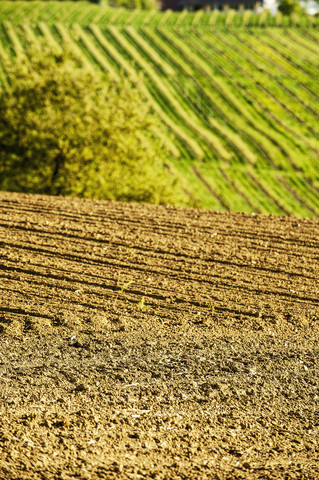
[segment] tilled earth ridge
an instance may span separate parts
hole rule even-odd
[[[318,326],[319,220],[204,211],[8,193],[0,193],[0,372],[0,479],[200,479],[317,479],[319,475],[319,413]]]

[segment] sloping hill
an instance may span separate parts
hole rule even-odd
[[[5,193],[0,193],[0,256],[1,260],[0,351],[0,477],[13,479],[102,478],[207,479],[211,478],[276,479],[316,478],[319,458],[318,272],[319,222],[314,220],[158,207]]]
[[[67,45],[77,53],[87,67],[100,69],[116,77],[122,70],[135,83],[143,73],[144,95],[167,128],[167,135],[159,134],[171,151],[170,164],[183,180],[184,188],[200,206],[220,210],[283,214],[311,217],[319,214],[318,142],[319,92],[317,81],[319,70],[318,27],[310,25],[310,18],[290,19],[283,21],[289,25],[277,26],[279,20],[249,14],[220,16],[213,14],[179,14],[102,9],[94,5],[54,2],[17,2],[13,5],[0,2],[0,57],[24,55],[30,42],[44,42],[59,48]],[[5,71],[0,69],[0,80],[5,83]]]

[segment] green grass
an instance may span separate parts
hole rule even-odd
[[[264,12],[260,16],[248,11],[243,14],[229,13],[129,11],[79,2],[4,2],[0,3],[0,56],[9,55],[13,58],[24,53],[29,43],[36,40],[63,48],[66,44],[81,56],[83,63],[91,68],[100,69],[115,77],[122,71],[134,82],[142,75],[144,95],[167,128],[167,135],[159,134],[171,153],[170,166],[181,178],[185,189],[193,200],[202,207],[240,211],[311,216],[319,216],[319,89],[317,80],[319,72],[318,20],[308,17],[296,19],[269,16]],[[0,82],[5,84],[5,72],[0,66]]]

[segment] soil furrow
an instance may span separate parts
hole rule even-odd
[[[319,220],[185,209],[166,206],[150,206],[0,192],[0,478],[15,480],[50,480],[80,478],[183,480],[239,479],[244,480],[317,480],[319,458],[319,351]]]

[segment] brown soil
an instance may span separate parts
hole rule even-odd
[[[319,295],[319,221],[315,220],[213,212],[5,193],[0,193],[0,273],[1,277],[0,336],[0,479],[220,479],[317,479],[319,464]]]

